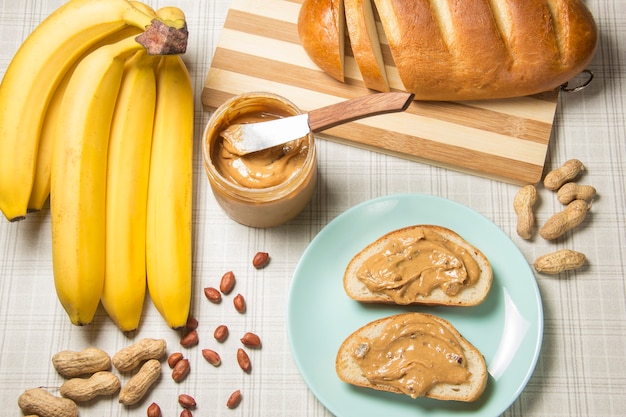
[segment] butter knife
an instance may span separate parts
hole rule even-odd
[[[280,145],[305,136],[310,132],[319,132],[341,124],[368,117],[381,114],[405,111],[413,100],[414,94],[403,92],[391,92],[387,93],[376,93],[340,102],[299,115],[280,118],[268,121],[238,124],[231,125],[219,134],[228,141],[239,155],[243,155]]]

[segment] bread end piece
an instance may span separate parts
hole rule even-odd
[[[344,82],[345,40],[345,13],[343,0],[306,0],[301,7],[298,18],[298,32],[301,43],[308,55],[315,64],[329,75],[340,82]]]

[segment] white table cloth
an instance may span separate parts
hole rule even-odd
[[[164,337],[168,342],[168,351],[182,350],[192,363],[192,372],[182,384],[172,383],[165,364],[162,379],[138,407],[125,408],[111,397],[80,406],[80,416],[142,416],[152,400],[160,404],[166,417],[181,413],[175,398],[183,391],[197,398],[197,416],[331,416],[304,383],[290,352],[286,322],[287,302],[292,274],[304,250],[317,233],[338,215],[357,204],[373,198],[400,193],[422,193],[446,198],[467,206],[487,217],[513,239],[530,264],[539,255],[567,246],[588,255],[588,267],[556,277],[536,274],[544,309],[544,335],[541,355],[527,387],[503,415],[510,417],[622,416],[626,411],[626,228],[626,145],[625,123],[626,103],[626,2],[587,0],[600,28],[599,50],[589,68],[596,74],[591,86],[579,93],[561,95],[546,165],[551,170],[570,158],[579,158],[587,168],[579,182],[595,185],[599,193],[585,222],[566,238],[553,243],[537,237],[527,242],[516,235],[512,199],[520,187],[320,140],[318,144],[319,182],[312,202],[293,222],[270,230],[249,229],[230,220],[216,203],[205,176],[200,153],[200,135],[210,114],[201,108],[200,94],[229,6],[229,0],[151,0],[153,8],[175,4],[187,13],[190,35],[188,52],[184,57],[192,76],[196,94],[196,139],[194,163],[193,248],[194,280],[192,314],[199,319],[200,346],[186,351],[178,346],[179,334],[167,328],[148,301],[140,330],[130,337],[121,333],[100,308],[93,324],[84,328],[71,325],[56,298],[52,277],[49,208],[16,223],[0,220],[0,404],[3,416],[21,416],[16,399],[24,389],[37,386],[57,387],[64,381],[53,369],[50,356],[63,349],[79,350],[92,344],[112,353],[142,337]],[[45,17],[64,2],[60,0],[7,0],[0,2],[0,75],[4,72],[21,41]],[[211,305],[203,295],[203,287],[217,285],[222,274],[233,269],[238,279],[236,291],[245,294],[249,308],[244,316],[233,310],[230,296],[220,305]],[[263,349],[252,352],[253,373],[244,375],[228,352],[235,352],[240,334],[250,329],[263,337]],[[223,365],[215,369],[204,363],[200,350],[212,340],[213,329],[220,324],[230,325],[232,335],[222,348]],[[539,186],[540,200],[536,209],[538,223],[542,223],[561,206],[551,193]],[[272,262],[260,272],[251,267],[252,255],[259,250],[270,252]],[[241,388],[244,400],[235,411],[225,407],[228,394]]]

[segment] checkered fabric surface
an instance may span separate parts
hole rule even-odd
[[[175,400],[181,391],[194,395],[198,403],[195,415],[226,416],[319,417],[331,415],[307,387],[291,355],[287,332],[287,305],[294,268],[310,242],[333,218],[357,204],[377,197],[399,193],[424,193],[451,199],[482,213],[510,236],[530,263],[539,255],[564,247],[584,252],[589,260],[586,268],[557,277],[536,275],[543,302],[544,316],[544,342],[537,366],[524,391],[503,415],[513,417],[623,416],[626,409],[626,232],[626,120],[626,2],[587,0],[601,31],[598,51],[589,68],[596,75],[591,85],[580,93],[561,94],[545,169],[552,169],[571,157],[582,160],[587,169],[579,181],[596,186],[599,194],[587,219],[575,232],[553,243],[537,238],[527,242],[516,235],[512,200],[519,187],[322,140],[318,141],[319,181],[312,203],[293,222],[268,230],[251,229],[232,222],[216,203],[205,176],[200,153],[200,136],[210,114],[201,108],[200,94],[229,6],[229,1],[149,0],[152,6],[178,5],[186,12],[190,34],[189,49],[185,56],[196,91],[196,139],[194,163],[193,248],[194,269],[193,314],[199,319],[200,345],[211,345],[213,328],[226,323],[231,329],[231,338],[221,347],[224,362],[220,368],[206,367],[199,348],[185,350],[178,345],[179,334],[167,328],[148,301],[140,329],[132,336],[121,334],[100,308],[92,326],[72,327],[57,300],[52,277],[49,208],[16,223],[0,222],[0,402],[5,416],[21,416],[16,399],[25,388],[41,386],[56,388],[64,381],[54,370],[50,359],[55,352],[95,345],[112,353],[142,337],[164,337],[170,352],[182,349],[193,365],[190,375],[181,385],[172,383],[165,366],[162,380],[139,407],[123,407],[114,399],[102,399],[80,406],[80,416],[143,416],[151,401],[159,402],[165,415],[178,415],[181,409]],[[4,71],[21,42],[35,26],[64,1],[60,0],[0,0],[0,76]],[[248,311],[243,315],[235,311],[229,298],[219,306],[207,302],[201,289],[217,285],[222,274],[232,269],[238,277],[237,291],[248,299]],[[250,375],[242,373],[227,352],[235,352],[239,343],[237,335],[249,329],[263,336],[263,348],[250,354],[255,368]],[[539,186],[538,224],[562,207],[552,193]],[[270,267],[257,271],[251,267],[252,256],[260,249],[272,255]],[[240,388],[245,396],[238,410],[228,410],[225,405],[229,393]],[[324,295],[318,293],[320,309],[324,307]]]

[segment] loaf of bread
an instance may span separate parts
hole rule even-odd
[[[419,397],[470,402],[479,399],[486,387],[488,379],[487,367],[483,356],[480,351],[464,338],[451,323],[439,317],[429,314],[413,312],[400,314],[376,320],[365,325],[348,336],[339,348],[336,358],[336,373],[341,380],[352,385],[401,394],[405,394],[415,398]]]
[[[345,270],[343,280],[344,290],[350,298],[360,302],[408,305],[409,304],[463,306],[474,306],[484,302],[489,292],[493,278],[491,264],[485,255],[458,234],[445,227],[433,225],[415,225],[391,231],[366,246],[350,260]]]
[[[555,89],[572,79],[584,70],[594,56],[598,38],[597,28],[593,16],[581,0],[305,0],[300,11],[298,30],[303,47],[313,62],[335,79],[344,81],[344,34],[341,14],[345,2],[345,13],[353,56],[361,72],[365,87],[385,92],[390,87],[414,93],[416,100],[472,100],[514,97],[536,94]],[[388,56],[381,66],[381,56]],[[369,35],[369,43],[361,38]]]

